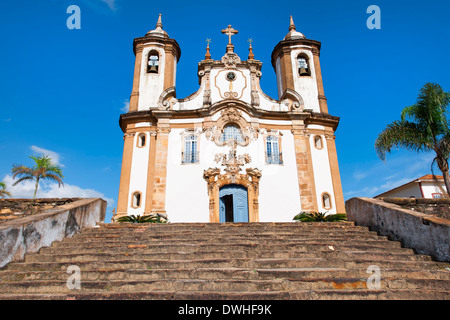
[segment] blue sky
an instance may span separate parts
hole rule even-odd
[[[450,2],[446,0],[412,1],[367,1],[363,0],[329,1],[322,0],[308,1],[176,1],[74,0],[2,1],[0,5],[1,66],[0,91],[0,180],[11,184],[11,166],[15,163],[32,165],[28,156],[48,153],[64,169],[65,187],[60,189],[49,183],[43,184],[38,196],[100,196],[108,200],[107,222],[117,201],[123,144],[122,133],[118,124],[119,115],[125,110],[131,91],[134,66],[133,39],[155,28],[158,13],[162,13],[164,30],[180,44],[182,54],[177,69],[177,98],[186,97],[198,89],[197,64],[204,56],[207,38],[211,38],[211,54],[214,59],[220,59],[225,52],[227,37],[219,32],[230,24],[240,33],[232,38],[236,51],[244,60],[248,54],[248,38],[252,38],[255,57],[263,62],[261,87],[270,97],[278,98],[275,75],[270,59],[273,48],[288,32],[289,16],[293,15],[297,29],[308,38],[322,42],[321,63],[324,85],[330,114],[341,117],[336,140],[342,182],[345,199],[357,196],[373,196],[430,172],[432,154],[419,154],[395,150],[384,163],[375,155],[374,140],[388,123],[398,119],[403,108],[414,103],[421,87],[427,82],[438,82],[446,91],[450,91],[449,35],[450,23],[447,16],[450,11]],[[381,8],[381,30],[369,30],[366,25],[368,6],[375,4]],[[65,24],[69,16],[66,12],[69,5],[78,5],[81,11],[81,30],[69,30]],[[12,190],[15,197],[31,196],[30,185],[22,185]]]

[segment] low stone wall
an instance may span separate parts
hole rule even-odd
[[[449,262],[450,260],[450,220],[433,216],[403,208],[398,205],[371,198],[352,198],[346,202],[346,209],[348,220],[354,221],[356,225],[367,226],[372,230],[377,231],[382,235],[388,236],[392,240],[401,241],[404,247],[413,248],[417,253],[431,255],[435,260]]]
[[[450,199],[444,199],[446,198],[439,199],[417,198],[391,198],[388,197],[384,198],[379,198],[379,199],[389,203],[395,204],[400,206],[403,208],[412,210],[441,218],[450,219]]]
[[[79,232],[83,227],[92,227],[104,220],[106,211],[106,201],[99,198],[90,198],[79,200],[52,208],[40,213],[17,219],[10,220],[5,222],[0,225],[0,268],[4,266],[13,260],[22,260],[27,252],[36,252],[42,247],[49,246],[55,241],[61,241],[66,237],[70,237]]]

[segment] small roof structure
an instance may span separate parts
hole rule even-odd
[[[413,180],[397,187],[390,190],[384,192],[374,197],[375,198],[384,197],[400,189],[402,189],[408,186],[412,186],[416,184],[420,185],[420,183],[425,182],[431,183],[436,181],[435,180],[432,174],[428,174]],[[435,175],[436,178],[438,182],[444,182],[443,176],[439,175]]]

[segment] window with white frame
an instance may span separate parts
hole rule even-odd
[[[184,137],[184,149],[182,157],[182,162],[185,163],[198,163],[199,161],[199,153],[198,146],[197,135],[191,134]]]
[[[331,199],[331,198],[330,194],[329,194],[325,192],[325,193],[322,194],[322,206],[323,208],[328,210],[332,208]]]
[[[232,140],[234,140],[240,142],[244,142],[244,140],[241,129],[238,126],[234,125],[226,125],[224,129],[220,141],[222,142],[226,142]]]
[[[133,193],[132,198],[132,207],[135,208],[139,208],[141,205],[141,193],[137,191]]]
[[[270,135],[266,137],[266,162],[269,164],[280,164],[282,163],[282,159],[280,150],[279,145],[279,138],[274,135]]]

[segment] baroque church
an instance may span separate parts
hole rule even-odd
[[[123,156],[116,218],[126,215],[164,214],[172,222],[288,222],[301,211],[315,211],[333,213],[345,212],[335,141],[335,134],[340,118],[329,114],[322,79],[320,64],[321,42],[308,39],[298,31],[291,16],[288,34],[273,48],[271,60],[277,79],[278,99],[270,97],[261,90],[260,83],[262,62],[256,59],[250,42],[248,59],[243,59],[235,53],[232,37],[239,32],[230,25],[221,31],[227,37],[228,43],[220,60],[212,59],[207,43],[205,58],[198,63],[199,90],[184,98],[176,97],[176,71],[181,53],[180,45],[164,31],[160,15],[155,29],[148,32],[145,36],[134,39],[135,67],[129,111],[120,116],[119,124],[124,134]]]

